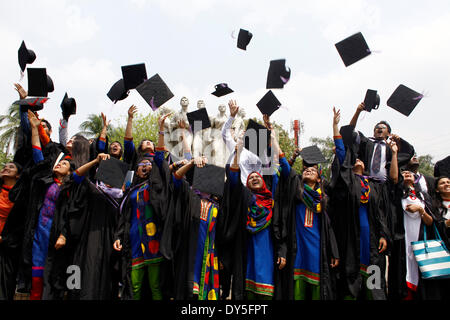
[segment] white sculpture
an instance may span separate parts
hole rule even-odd
[[[246,128],[245,127],[244,119],[246,115],[245,110],[241,107],[240,107],[234,121],[233,120],[232,128],[231,133],[232,131],[232,136],[235,141],[237,141],[238,137],[242,136],[244,133]]]
[[[210,128],[200,130],[195,133],[193,138],[192,147],[192,153],[193,157],[197,157],[203,155],[209,158],[210,158],[210,155],[206,153],[207,148],[211,141],[210,138]],[[203,100],[198,100],[197,104],[197,108],[200,109],[205,108],[205,104]],[[211,122],[211,117],[210,120]]]
[[[180,101],[181,108],[178,112],[174,114],[170,123],[170,136],[169,140],[165,140],[167,144],[171,146],[172,148],[170,152],[177,157],[184,158],[181,131],[182,129],[178,130],[179,126],[178,121],[184,121],[186,129],[190,127],[187,117],[189,101],[186,97],[182,97]],[[193,138],[190,130],[185,130],[185,138],[188,145],[191,147]]]
[[[224,124],[228,118],[226,114],[226,106],[220,104],[218,108],[219,112],[216,117],[213,118],[211,122],[211,135],[210,133],[211,141],[211,147],[210,163],[221,167],[225,167],[228,158],[230,153],[227,149],[226,145],[222,137],[222,128]]]

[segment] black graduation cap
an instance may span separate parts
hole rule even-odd
[[[260,158],[264,155],[264,151],[267,151],[270,141],[271,131],[264,126],[251,119],[249,119],[245,133],[243,138],[244,140],[244,147],[255,154]]]
[[[125,89],[124,83],[124,79],[120,79],[112,86],[107,94],[107,95],[114,104],[118,101],[122,100],[128,97],[129,91]]]
[[[156,74],[141,84],[136,88],[137,91],[150,106],[152,109],[154,111],[174,96],[166,84],[159,75],[160,74]]]
[[[380,104],[380,97],[377,92],[376,90],[369,89],[366,91],[366,95],[364,100],[365,110],[369,112],[373,109],[377,110]]]
[[[193,133],[195,133],[201,130],[211,127],[211,125],[209,117],[206,108],[201,108],[197,110],[192,112],[187,113],[186,115],[190,125]],[[198,125],[195,125],[195,122],[201,122],[201,127],[198,127]]]
[[[124,84],[125,89],[128,90],[134,89],[145,81],[147,78],[146,68],[144,63],[140,63],[142,64],[138,64],[123,66],[121,67],[122,71],[123,78]]]
[[[54,91],[53,81],[47,74],[45,68],[27,68],[28,80],[28,95],[36,97],[47,97],[48,93]]]
[[[267,89],[276,88],[283,88],[284,86],[287,82],[289,80],[291,71],[286,69],[285,63],[286,59],[280,59],[278,60],[274,60],[270,61],[270,64],[268,72],[267,79],[266,87]]]
[[[216,97],[220,97],[228,94],[234,92],[231,88],[230,89],[226,83],[220,83],[215,86],[215,91],[210,94],[212,94],[216,96]]]
[[[76,114],[76,102],[74,98],[69,98],[66,91],[64,98],[61,103],[62,114],[68,116]]]
[[[401,84],[395,90],[387,101],[387,105],[392,108],[398,111],[408,117],[423,97],[423,95]]]
[[[335,44],[335,46],[344,63],[346,67],[362,59],[371,54],[371,52],[361,32],[359,32]]]
[[[434,167],[434,177],[437,178],[441,176],[445,176],[450,178],[450,156],[447,156],[447,157],[441,160],[437,161]]]
[[[240,29],[237,41],[237,47],[243,50],[246,50],[246,48],[253,36],[249,31],[242,29]]]
[[[320,149],[315,145],[301,149],[300,154],[301,158],[302,157],[304,164],[311,166],[317,164],[321,163],[326,162],[326,160]]]
[[[225,168],[216,166],[211,164],[207,164],[202,168],[195,167],[193,177],[193,181],[192,188],[197,190],[217,196],[221,197],[223,195],[225,180]]]
[[[267,114],[269,117],[282,105],[270,89],[261,99],[256,105],[257,105],[262,114]]]
[[[100,181],[115,188],[122,188],[125,180],[126,175],[128,171],[128,164],[115,158],[110,157],[112,158],[105,160],[101,161],[95,176],[95,179]]]
[[[12,103],[20,106],[21,111],[26,111],[29,109],[32,111],[38,111],[44,108],[44,103],[50,98],[41,98],[35,97],[37,98],[27,98],[16,101]]]
[[[36,56],[33,50],[27,49],[27,48],[24,41],[22,41],[21,45],[18,51],[18,59],[20,67],[22,71],[22,73],[25,69],[27,64],[31,64],[35,61],[36,57]]]

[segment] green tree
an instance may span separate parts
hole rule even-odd
[[[0,140],[3,147],[2,150],[8,154],[10,153],[14,154],[16,150],[18,141],[18,137],[20,126],[20,118],[19,105],[14,104],[9,107],[6,115],[0,115],[0,124],[3,124],[0,127]]]
[[[80,124],[79,128],[81,131],[80,133],[87,137],[87,138],[91,138],[99,136],[102,130],[103,126],[103,121],[101,115],[91,114],[89,114],[87,118],[89,119],[85,121]]]
[[[330,167],[333,159],[334,151],[334,143],[333,139],[328,136],[328,137],[324,138],[314,137],[309,138],[312,145],[316,145],[320,149],[326,160],[327,161],[323,164],[323,176],[327,178],[328,180],[330,177]]]
[[[428,154],[426,155],[420,156],[418,157],[419,163],[419,167],[418,171],[423,174],[426,175],[433,176],[434,174],[434,163],[432,162],[432,158],[434,158],[430,155]]]

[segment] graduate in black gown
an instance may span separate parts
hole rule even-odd
[[[428,239],[436,237],[433,229],[434,217],[432,209],[431,199],[428,194],[421,191],[420,185],[415,183],[415,178],[412,172],[404,170],[399,174],[396,158],[397,157],[398,149],[395,142],[391,140],[388,144],[392,152],[392,161],[390,171],[390,178],[388,182],[389,192],[391,198],[393,230],[392,239],[391,254],[389,259],[388,282],[388,298],[392,300],[431,300],[440,299],[439,281],[422,279],[421,274],[414,256],[412,250],[411,242],[422,240],[424,239],[424,228],[426,228]]]
[[[350,130],[345,138],[350,140],[344,142],[338,128],[340,112],[333,109],[334,113],[333,122],[333,133],[336,151],[333,168],[333,182],[330,197],[330,213],[338,244],[341,260],[340,267],[339,293],[338,299],[363,299],[386,300],[386,284],[385,277],[386,261],[385,254],[387,247],[388,232],[385,218],[381,211],[384,206],[380,204],[384,199],[379,189],[385,187],[380,182],[375,182],[365,174],[364,162],[357,158],[357,153],[358,148],[352,126],[343,127],[344,130]],[[367,269],[370,265],[380,267],[377,271],[377,288],[367,289],[367,280],[369,275]]]
[[[147,299],[147,293],[151,294],[153,300],[168,299],[173,296],[172,265],[161,255],[162,243],[161,238],[165,224],[167,220],[171,177],[167,162],[164,158],[164,136],[160,134],[156,153],[151,155],[142,155],[137,162],[133,184],[126,193],[120,206],[120,217],[114,236],[114,240],[111,244],[116,252],[120,252],[121,260],[121,281],[123,285],[123,289],[121,298],[125,300],[134,299]],[[166,117],[159,122],[163,125]]]
[[[14,296],[16,285],[16,277],[18,269],[23,236],[23,227],[25,218],[24,201],[20,201],[19,197],[20,191],[15,185],[21,174],[22,168],[18,163],[11,162],[5,164],[4,168],[0,171],[0,240],[0,300],[12,300]]]

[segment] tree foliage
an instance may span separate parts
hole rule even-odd
[[[2,152],[10,153],[14,154],[16,150],[18,141],[18,137],[20,126],[20,106],[15,104],[14,104],[9,107],[6,115],[0,115],[0,132],[2,132],[0,135],[0,139],[2,147]]]

